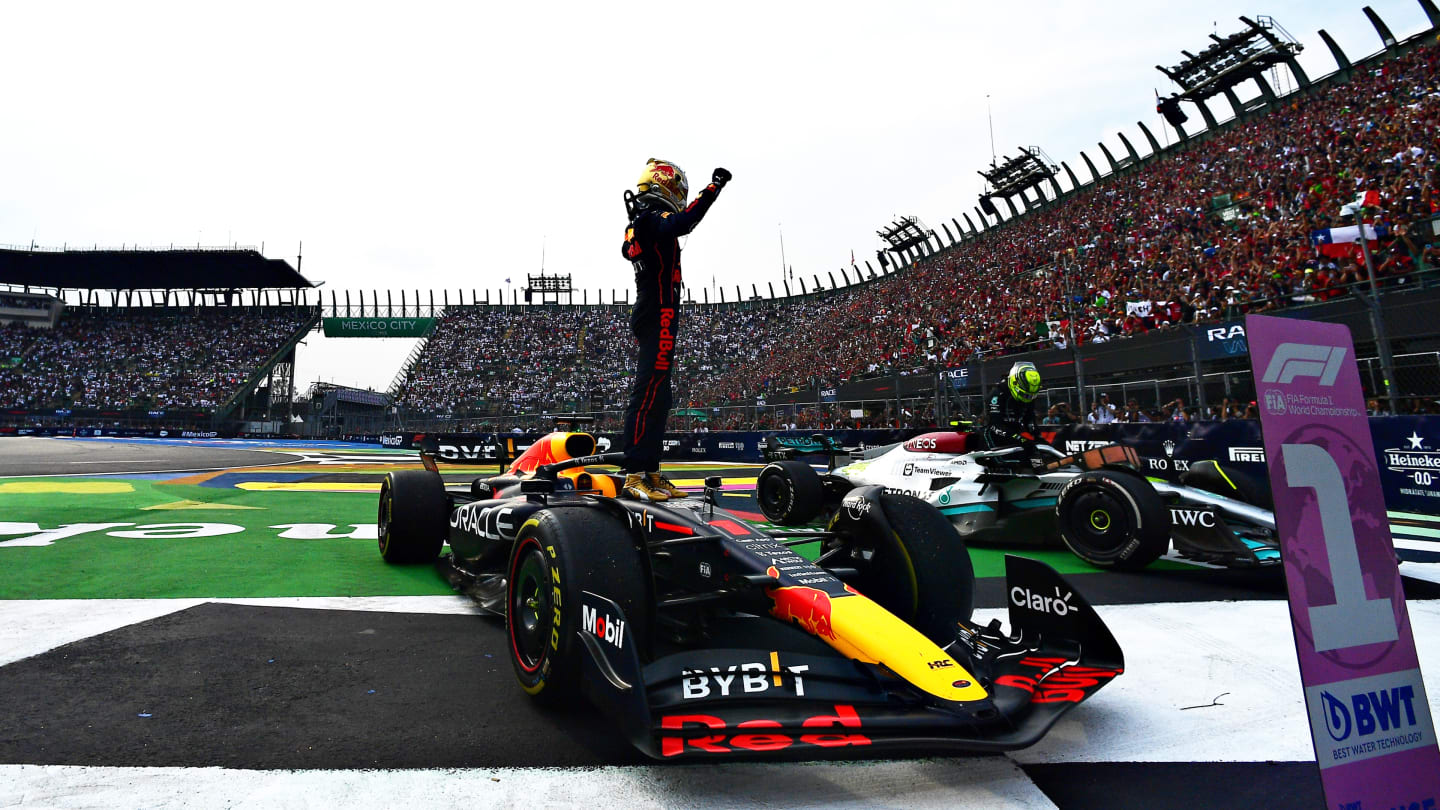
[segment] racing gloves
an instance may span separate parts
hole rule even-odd
[[[732,175],[729,170],[722,168],[714,168],[712,175],[712,181],[718,188],[722,188],[732,179]]]

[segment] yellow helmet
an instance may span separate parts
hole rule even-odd
[[[1040,373],[1032,362],[1022,361],[1013,364],[1008,376],[1007,381],[1009,390],[1016,399],[1022,402],[1031,402],[1040,392],[1042,384]]]
[[[640,194],[650,194],[677,212],[686,207],[688,196],[688,184],[685,173],[676,165],[668,161],[652,158],[648,162],[637,183],[637,188]]]

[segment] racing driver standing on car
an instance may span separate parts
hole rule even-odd
[[[629,219],[621,254],[634,265],[637,293],[630,324],[639,346],[637,373],[625,415],[623,471],[627,474],[622,493],[635,499],[659,502],[687,495],[659,473],[664,433],[672,400],[671,371],[675,362],[680,322],[679,304],[682,282],[680,238],[693,231],[732,175],[722,167],[714,170],[711,184],[698,193],[694,201],[687,204],[688,184],[684,172],[671,162],[651,158],[637,183],[637,194],[625,194]]]
[[[1031,446],[1038,433],[1035,412],[1034,401],[1042,387],[1040,374],[1032,362],[1021,361],[1013,364],[1006,379],[994,388],[987,402],[987,422],[980,434],[981,442],[985,449],[998,449],[1017,446]]]

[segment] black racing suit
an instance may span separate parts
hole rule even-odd
[[[679,212],[664,211],[652,206],[642,208],[628,226],[621,254],[634,265],[637,293],[630,324],[639,346],[637,374],[625,415],[623,468],[626,473],[659,471],[665,427],[672,402],[671,370],[674,363],[680,320],[679,305],[682,280],[679,238],[688,234],[700,222],[718,194],[720,188],[713,183],[701,190],[687,208]]]
[[[997,449],[1025,445],[1028,440],[1021,433],[1028,433],[1033,437],[1038,436],[1034,403],[1020,401],[1013,396],[1007,383],[1003,382],[994,388],[987,402],[987,422],[979,435],[985,449]]]

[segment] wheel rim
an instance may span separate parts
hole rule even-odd
[[[1128,542],[1132,533],[1124,505],[1108,492],[1091,490],[1076,498],[1072,514],[1077,518],[1073,522],[1076,539],[1086,547],[1102,553],[1115,553]]]
[[[543,662],[550,636],[549,630],[553,622],[551,596],[548,586],[548,566],[543,552],[537,543],[528,543],[517,558],[511,580],[508,613],[514,649],[519,665],[528,672],[536,671]]]
[[[777,515],[783,511],[787,498],[787,487],[779,475],[773,475],[765,478],[760,488],[759,498],[762,508],[768,516]]]
[[[392,519],[393,503],[388,477],[382,483],[382,488],[379,500],[377,520],[377,537],[379,548],[382,554],[387,550],[389,537],[389,526]]]
[[[1102,508],[1091,511],[1089,521],[1092,528],[1098,532],[1102,533],[1108,530],[1112,522],[1109,512]]]

